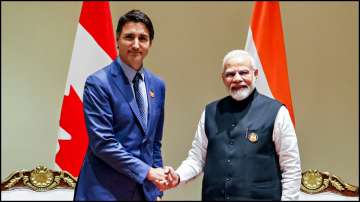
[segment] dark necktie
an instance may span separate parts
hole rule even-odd
[[[145,113],[143,96],[140,89],[140,79],[142,79],[141,73],[137,72],[133,80],[133,85],[135,96],[136,101],[139,109],[140,115],[140,117],[145,126],[146,126]]]

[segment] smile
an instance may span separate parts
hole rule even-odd
[[[249,87],[245,85],[239,85],[237,86],[232,86],[231,89],[234,90],[239,90],[246,89]]]

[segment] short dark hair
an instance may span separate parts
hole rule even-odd
[[[148,30],[150,35],[150,42],[153,40],[154,36],[154,32],[153,25],[150,19],[146,14],[139,10],[135,9],[133,9],[125,14],[119,18],[117,27],[116,32],[117,38],[118,38],[121,32],[124,25],[128,22],[140,22],[144,24]]]

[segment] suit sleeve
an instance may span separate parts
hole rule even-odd
[[[109,95],[107,90],[96,77],[89,77],[85,84],[83,99],[86,124],[89,140],[89,146],[95,155],[119,172],[131,178],[142,185],[150,168],[151,167],[141,160],[135,157],[130,153],[126,151],[122,144],[115,138],[113,130],[113,113],[110,106]]]

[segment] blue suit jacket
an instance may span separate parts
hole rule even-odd
[[[148,124],[146,128],[141,121],[138,108],[132,91],[131,84],[128,80],[118,62],[115,59],[111,64],[96,72],[88,77],[85,84],[83,97],[84,109],[87,130],[89,138],[89,144],[75,190],[74,200],[133,200],[135,191],[140,188],[135,183],[141,184],[147,200],[156,200],[156,197],[162,194],[153,183],[146,179],[147,172],[152,167],[163,167],[161,151],[161,144],[164,116],[165,83],[148,70],[144,69],[147,96],[148,100]]]

